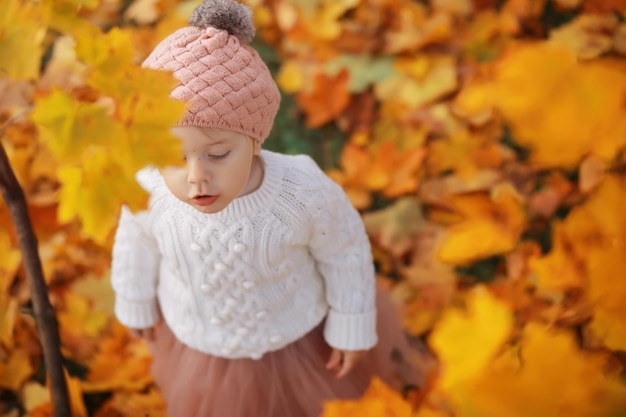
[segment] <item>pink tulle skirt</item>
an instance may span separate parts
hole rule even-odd
[[[150,345],[154,358],[152,369],[153,377],[167,403],[167,417],[316,417],[321,414],[323,405],[326,400],[357,398],[361,396],[369,384],[371,377],[376,375],[395,388],[401,389],[407,385],[418,385],[419,377],[413,367],[410,357],[412,353],[400,325],[395,309],[386,293],[379,291],[377,299],[379,342],[353,370],[350,374],[339,380],[325,366],[330,357],[331,349],[323,339],[323,323],[295,342],[277,351],[266,353],[260,360],[246,359],[226,359],[206,354],[190,348],[178,341],[166,325],[158,327],[156,341]]]

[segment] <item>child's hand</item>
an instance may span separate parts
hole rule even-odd
[[[150,342],[154,342],[155,340],[155,326],[143,329],[129,329],[130,332],[133,337],[137,338],[141,338],[145,340]]]
[[[367,351],[363,350],[355,351],[350,351],[335,349],[333,349],[329,360],[326,366],[326,368],[336,373],[336,378],[341,378],[348,374],[354,367],[365,355]]]

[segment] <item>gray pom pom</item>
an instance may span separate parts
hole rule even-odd
[[[189,20],[190,25],[202,28],[213,27],[218,29],[225,30],[231,35],[235,36],[243,43],[248,43],[254,38],[255,32],[251,9],[243,4],[233,0],[204,0],[193,12]]]

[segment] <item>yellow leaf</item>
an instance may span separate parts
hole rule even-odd
[[[575,52],[581,59],[589,59],[596,58],[610,50],[613,45],[613,41],[612,32],[617,28],[618,22],[617,17],[611,14],[583,14],[578,16],[570,22],[557,28],[550,32],[549,41],[550,43],[568,48]]]
[[[94,27],[90,27],[77,35],[76,46],[76,56],[88,65],[91,71],[88,77],[88,83],[106,95],[119,99],[133,93],[135,88],[134,83],[138,78],[136,73],[140,71],[134,63],[135,52],[130,31],[124,30],[116,27],[105,33]]]
[[[405,197],[396,200],[392,206],[377,211],[373,211],[363,214],[363,220],[368,234],[372,237],[373,241],[396,256],[400,256],[408,250],[413,244],[413,237],[423,229],[425,225],[425,221],[423,216],[421,207],[415,198],[409,197]]]
[[[467,307],[465,311],[457,308],[448,310],[436,325],[428,342],[441,360],[442,368],[442,374],[438,381],[439,386],[448,393],[454,392],[455,388],[460,384],[465,384],[479,376],[489,364],[511,333],[513,324],[513,317],[508,307],[493,297],[485,287],[477,286],[469,294],[467,300]]]
[[[16,349],[9,353],[7,358],[0,360],[0,387],[12,391],[17,392],[31,375],[34,373],[34,369],[31,363],[27,351],[20,349]]]
[[[610,161],[626,143],[626,121],[622,116],[623,98],[626,93],[626,72],[624,64],[616,60],[600,59],[582,63],[577,60],[575,54],[566,48],[544,43],[536,43],[511,49],[498,63],[494,88],[496,105],[512,128],[513,138],[519,144],[530,149],[530,162],[538,167],[572,167],[581,161],[584,156],[593,154]],[[544,111],[545,102],[550,104],[550,111]]]
[[[340,18],[349,10],[357,6],[360,0],[320,0],[320,7],[314,8],[315,12],[302,21],[309,35],[315,38],[327,41],[331,41],[337,38],[341,33],[341,27]]]
[[[86,236],[91,237],[98,242],[104,242],[111,231],[116,224],[121,204],[125,203],[135,210],[146,206],[147,194],[136,182],[132,176],[120,176],[127,171],[116,164],[107,152],[93,149],[90,153],[89,164],[81,167],[67,166],[60,168],[58,176],[63,185],[60,194],[60,202],[58,214],[60,221],[67,222],[77,217],[82,221],[82,231]],[[117,181],[111,181],[114,176]]]
[[[494,103],[493,88],[491,84],[484,80],[475,80],[464,86],[454,100],[452,106],[452,111],[457,115],[467,120],[472,124],[478,126],[483,125],[492,118]]]
[[[282,62],[280,70],[277,76],[277,83],[280,85],[281,89],[287,93],[294,93],[302,90],[306,84],[306,80],[301,67],[297,61],[291,60],[286,60]]]
[[[40,139],[61,162],[79,162],[87,148],[98,145],[102,146],[122,135],[122,126],[112,116],[110,107],[105,104],[82,102],[59,90],[54,90],[50,95],[37,101],[36,105],[31,117],[38,127]]]
[[[76,338],[85,337],[96,337],[108,322],[110,316],[104,313],[93,311],[88,300],[71,292],[66,292],[64,298],[65,308],[58,312],[58,318],[61,330],[65,334],[70,333],[74,334]]]
[[[468,180],[474,177],[481,169],[498,168],[502,165],[505,160],[509,158],[505,149],[498,143],[477,133],[472,134],[468,130],[464,129],[449,136],[431,142],[429,147],[430,151],[428,155],[427,164],[429,171],[435,174],[452,171],[462,178]]]
[[[27,382],[22,389],[22,394],[23,402],[25,409],[29,412],[33,410],[38,407],[50,402],[50,392],[48,388],[36,382]]]
[[[43,50],[42,44],[46,32],[48,15],[46,8],[39,2],[16,0],[3,0],[0,4],[0,71],[15,80],[29,80],[38,78]]]
[[[561,223],[554,223],[552,231],[552,248],[548,254],[540,258],[530,259],[529,266],[531,270],[536,276],[538,280],[539,289],[551,291],[563,291],[575,288],[582,288],[585,283],[586,272],[584,264],[573,250],[574,243],[571,242],[564,227]]]
[[[526,214],[517,194],[511,187],[502,186],[498,192],[493,193],[491,197],[485,193],[473,193],[457,195],[450,197],[451,204],[455,211],[462,217],[461,221],[450,226],[447,230],[441,242],[438,255],[442,261],[455,264],[462,264],[478,259],[507,252],[514,248],[526,224]]]
[[[581,351],[576,345],[573,335],[565,331],[551,331],[538,324],[530,323],[524,330],[519,346],[513,347],[498,358],[476,383],[468,387],[463,395],[456,395],[459,415],[473,415],[488,417],[566,416],[575,417],[604,416],[622,415],[618,412],[626,411],[626,386],[620,382],[619,377],[606,372],[606,363],[604,357]]]
[[[324,403],[322,417],[383,417],[411,417],[412,412],[411,405],[401,397],[401,395],[390,388],[386,385],[377,377],[373,377],[369,387],[361,399],[355,400],[335,400]]]
[[[111,330],[100,342],[98,352],[86,364],[89,369],[87,377],[82,386],[84,392],[99,392],[117,390],[127,390],[134,391],[143,390],[153,381],[149,371],[152,360],[152,355],[145,343],[141,340],[132,338],[126,328],[114,320],[111,325]]]
[[[137,68],[132,74],[133,80],[133,92],[124,97],[119,103],[118,113],[121,121],[125,127],[125,135],[110,144],[110,151],[120,167],[126,170],[126,175],[133,175],[138,170],[150,164],[159,167],[179,164],[181,160],[180,142],[172,134],[170,130],[182,117],[185,110],[185,103],[169,98],[170,91],[177,82],[168,72]]]
[[[396,68],[400,74],[386,79],[378,83],[375,87],[376,96],[382,101],[390,99],[397,100],[411,108],[418,108],[434,101],[443,96],[456,90],[458,85],[456,64],[454,58],[447,56],[429,58],[427,69],[424,74],[416,73],[414,65],[421,66],[424,61],[424,57],[418,57],[411,60],[399,58],[396,62]]]

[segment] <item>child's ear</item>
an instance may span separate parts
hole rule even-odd
[[[254,148],[253,151],[255,156],[257,156],[260,154],[261,148],[261,143],[258,141],[254,139],[251,140],[253,140],[253,144]]]

